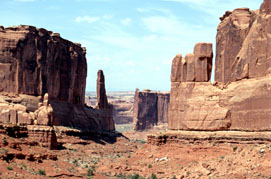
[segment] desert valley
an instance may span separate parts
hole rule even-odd
[[[0,179],[13,178],[42,178],[145,179],[152,179],[235,178],[246,179],[271,178],[271,0],[264,0],[258,10],[237,7],[232,11],[227,11],[220,18],[220,23],[217,28],[216,43],[202,42],[195,44],[193,52],[185,55],[179,54],[172,54],[171,76],[167,78],[171,81],[171,91],[159,91],[137,88],[133,91],[110,91],[106,88],[108,81],[107,74],[102,69],[97,72],[96,91],[86,91],[86,81],[88,74],[86,54],[88,50],[79,43],[74,43],[49,30],[28,25],[23,25],[8,27],[0,26]],[[214,75],[214,81],[210,80]]]

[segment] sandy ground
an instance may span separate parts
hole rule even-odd
[[[118,137],[114,143],[102,142],[96,142],[89,140],[81,141],[83,140],[72,136],[70,142],[66,142],[61,150],[50,151],[44,148],[37,146],[30,146],[31,141],[27,141],[27,139],[16,139],[0,134],[0,174],[1,178],[76,178],[96,178],[100,179],[107,178],[256,178],[271,178],[271,143],[256,144],[222,143],[207,141],[200,144],[191,143],[183,144],[169,144],[158,146],[147,144],[146,141],[147,134],[152,132],[135,132],[131,131],[123,133],[125,137]],[[25,159],[22,155],[28,156]]]

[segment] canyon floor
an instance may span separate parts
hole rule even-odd
[[[0,133],[0,178],[95,178],[99,179],[108,178],[129,178],[133,179],[140,178],[245,178],[271,178],[271,143],[260,142],[244,143],[240,143],[235,141],[224,143],[212,141],[207,141],[199,143],[192,142],[176,144],[154,145],[146,143],[147,135],[151,133],[157,133],[157,131],[137,132],[131,130],[115,137],[110,135],[106,136],[99,140],[87,140],[77,137],[71,137],[61,140],[63,144],[59,150],[50,150],[37,146],[34,141],[31,141],[26,138],[12,138]],[[118,128],[124,126],[116,126]],[[129,129],[126,124],[126,129]]]

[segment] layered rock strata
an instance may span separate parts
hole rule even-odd
[[[42,96],[48,92],[50,99],[56,99],[62,101],[66,101],[75,104],[84,104],[87,69],[86,59],[85,56],[86,50],[79,45],[71,42],[60,37],[60,35],[44,29],[38,29],[32,26],[15,26],[17,27],[0,28],[0,82],[0,91],[5,92],[19,94],[24,94],[36,96]]]
[[[149,91],[142,91],[142,92],[137,89],[135,94],[134,103],[133,120],[134,126],[134,130],[146,130],[151,129],[155,126],[165,124],[168,122],[168,115],[169,97],[169,93],[165,93]]]
[[[81,45],[73,43],[60,37],[60,35],[44,29],[38,29],[32,26],[20,25],[22,26],[4,28],[0,27],[0,117],[0,123],[9,123],[17,125],[31,125],[33,124],[46,126],[59,125],[67,126],[85,130],[92,130],[96,131],[107,130],[114,130],[114,123],[112,123],[112,112],[107,112],[107,106],[103,109],[95,109],[85,106],[85,93],[87,69],[86,58],[86,49],[81,47]],[[104,98],[104,93],[100,95]]]
[[[271,17],[270,8],[271,0],[265,0],[261,6],[260,10],[252,11],[247,8],[242,8],[236,9],[232,12],[228,12],[220,19],[222,20],[218,27],[216,50],[215,81],[220,82],[227,83],[247,78],[253,78],[266,76],[266,75],[271,73],[271,54],[270,50],[271,46]]]
[[[28,137],[34,141],[38,141],[41,146],[44,147],[48,148],[51,150],[56,149],[58,148],[58,144],[56,134],[54,128],[50,126],[34,126],[28,125],[30,126],[27,126],[28,133]]]
[[[260,131],[271,130],[271,83],[270,79],[271,51],[271,39],[270,0],[265,0],[259,11],[251,11],[246,8],[237,9],[232,12],[228,12],[221,18],[222,22],[218,26],[216,59],[215,70],[215,80],[214,84],[209,83],[210,78],[206,78],[206,73],[211,68],[205,65],[197,69],[193,64],[191,70],[187,70],[189,65],[197,62],[197,51],[183,59],[181,55],[177,55],[178,60],[174,59],[172,64],[171,85],[169,117],[169,129],[178,130],[204,130],[208,131],[225,130],[256,131]],[[210,54],[205,57],[211,62],[212,55],[209,48],[203,48],[202,54]],[[204,42],[195,46],[207,46]],[[197,70],[201,76],[197,81]],[[193,76],[192,80],[189,76]]]

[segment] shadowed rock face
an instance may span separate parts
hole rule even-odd
[[[108,103],[105,86],[105,80],[104,75],[102,70],[99,70],[97,74],[97,92],[96,90],[97,96],[97,102],[96,109],[99,109],[102,113],[102,128],[106,130],[115,130],[115,127],[113,117],[113,109],[112,105]]]
[[[97,74],[98,78],[97,76],[97,91],[96,89],[97,95],[97,104],[96,108],[99,109],[104,109],[109,107],[108,104],[107,96],[106,93],[105,84],[104,75],[102,70],[99,70]]]
[[[139,90],[136,90],[134,104],[134,110],[133,114],[134,122],[134,130],[144,130],[151,129],[155,126],[162,124],[164,124],[168,122],[168,115],[169,97],[169,93],[164,93],[148,91],[144,91],[140,92]]]
[[[235,9],[233,12],[227,11],[224,16],[220,18],[222,21],[218,27],[216,51],[215,79],[216,81],[213,85],[204,76],[208,70],[205,65],[198,68],[193,68],[196,65],[192,64],[192,68],[187,68],[189,64],[190,59],[195,59],[196,53],[187,55],[184,60],[179,54],[173,61],[172,66],[169,117],[168,128],[175,130],[235,130],[252,131],[271,130],[271,89],[270,85],[271,61],[271,8],[271,0],[265,0],[262,5],[260,11],[251,11],[246,8]],[[197,74],[201,74],[199,80],[191,74]],[[206,54],[210,54],[206,48],[203,48]]]
[[[114,124],[112,118],[112,110],[107,103],[101,103],[101,109],[94,109],[84,105],[87,70],[86,57],[85,59],[86,50],[80,44],[76,44],[61,38],[59,34],[48,31],[44,29],[40,29],[30,26],[22,26],[5,28],[1,26],[0,29],[0,83],[0,123],[11,123],[17,125],[26,125],[33,124],[46,126],[51,125],[59,125],[72,127],[80,129],[100,131],[103,130],[114,130]],[[103,75],[101,74],[99,81],[100,83],[97,88],[102,100],[106,101]]]
[[[30,26],[17,26],[19,27],[0,28],[0,91],[5,92],[38,96],[42,96],[48,92],[50,99],[65,101],[74,104],[84,104],[87,67],[85,55],[86,51],[81,46],[61,38],[59,34],[53,33],[44,29],[40,29]]]

